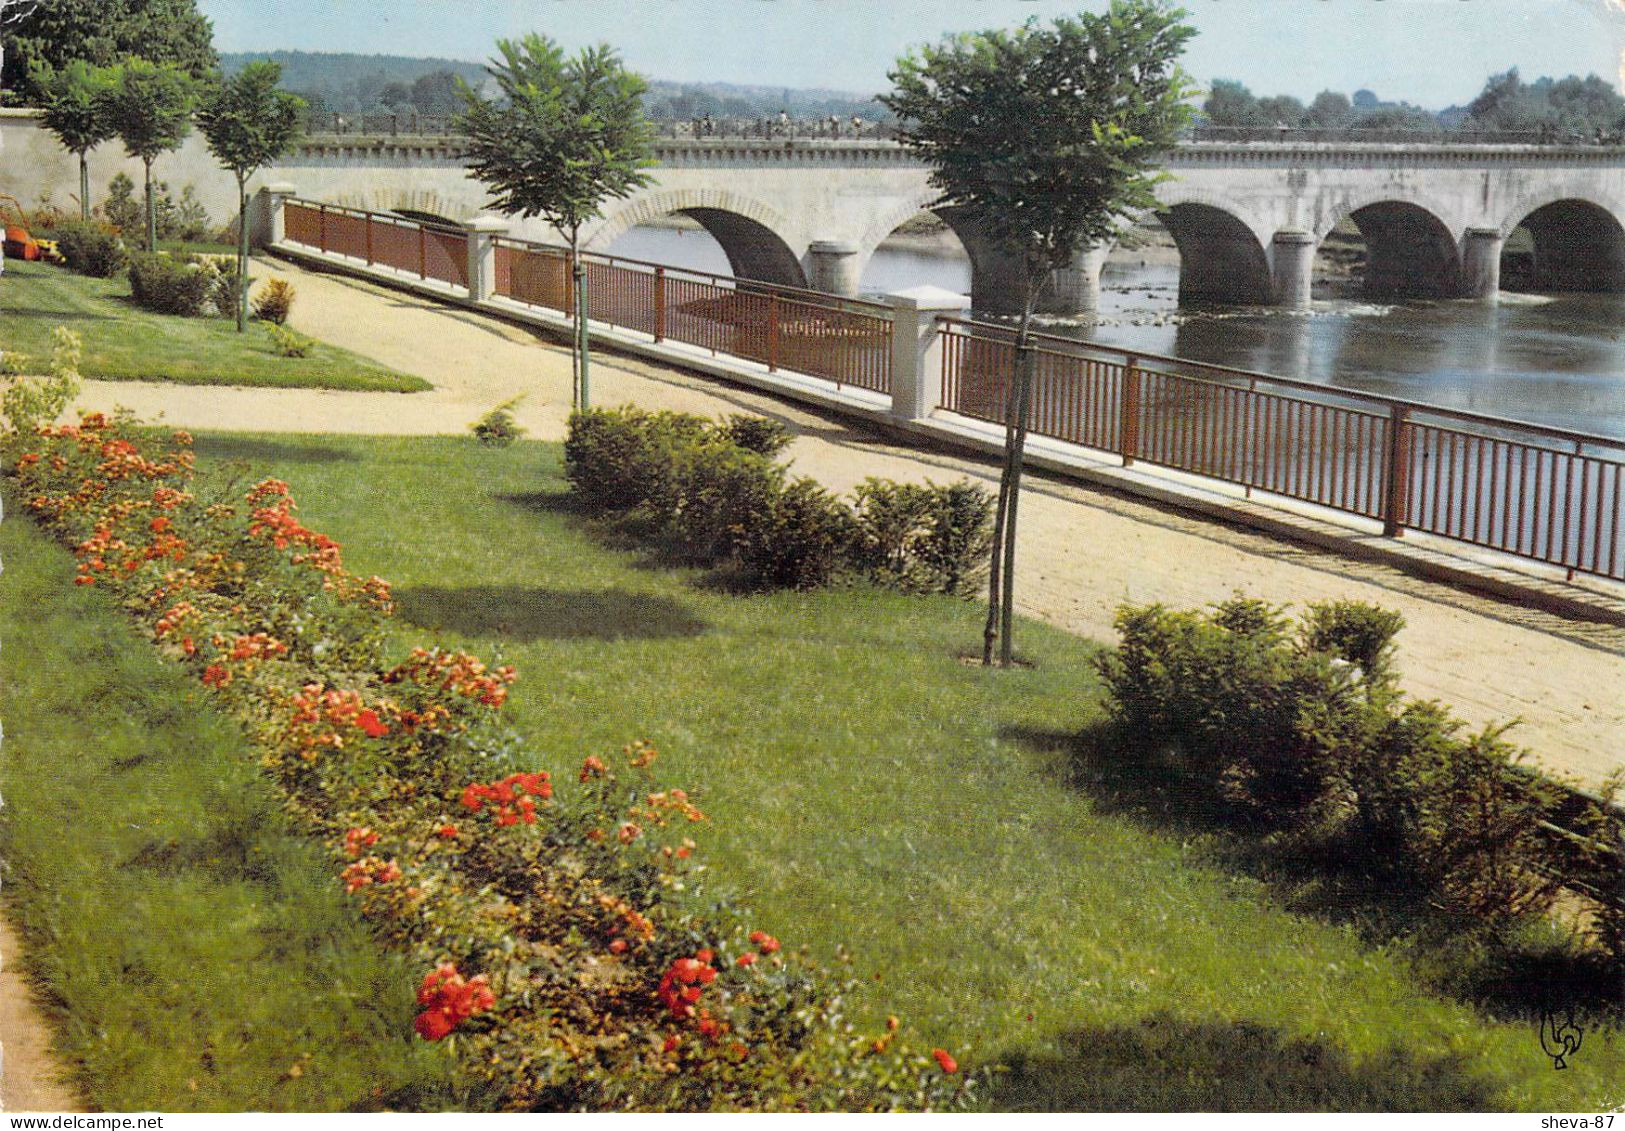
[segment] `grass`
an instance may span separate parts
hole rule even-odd
[[[6,728],[0,759],[6,804],[0,822],[6,912],[23,934],[30,971],[58,1022],[57,1045],[89,1103],[102,1110],[317,1110],[363,1108],[442,1094],[449,1071],[445,1056],[411,1040],[415,973],[382,952],[352,912],[316,844],[290,830],[244,753],[241,730],[211,709],[192,683],[133,633],[106,595],[74,587],[72,560],[23,519],[0,523],[5,572],[0,588],[0,708]]]
[[[428,389],[430,384],[335,347],[319,343],[307,359],[279,357],[261,324],[239,335],[232,320],[170,317],[143,310],[132,302],[126,276],[95,280],[53,265],[12,260],[0,281],[0,348],[24,354],[43,363],[49,356],[51,330],[62,324],[82,335],[84,348],[81,371],[85,377],[113,380],[162,380],[176,383],[410,392]]]
[[[1402,944],[1372,941],[1358,914],[1332,913],[1308,899],[1289,911],[1283,885],[1234,861],[1221,841],[1167,812],[1125,802],[1107,771],[1080,753],[1101,715],[1089,643],[1030,623],[1021,630],[1030,669],[993,673],[958,658],[980,638],[975,605],[862,591],[735,596],[603,542],[570,507],[554,445],[482,449],[469,440],[204,437],[198,447],[205,462],[238,459],[292,483],[306,522],[342,541],[350,568],[392,578],[400,598],[399,642],[463,645],[519,666],[512,711],[543,768],[569,775],[582,757],[646,736],[662,750],[661,779],[694,789],[712,819],[701,848],[716,877],[756,913],[752,922],[835,963],[844,943],[865,989],[853,1007],[865,1025],[895,1011],[964,1060],[1009,1063],[994,1102],[1006,1108],[1204,1109],[1590,1109],[1625,1101],[1625,1038],[1616,1024],[1589,1032],[1567,1071],[1554,1072],[1527,1012],[1474,1007],[1429,991]]]

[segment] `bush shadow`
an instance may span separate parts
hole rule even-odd
[[[399,617],[415,626],[435,630],[444,629],[467,635],[520,641],[580,639],[618,640],[696,637],[711,627],[686,607],[666,597],[612,588],[592,591],[572,591],[513,585],[460,587],[414,586],[394,591]]]
[[[254,438],[210,435],[201,435],[194,438],[194,451],[201,457],[223,461],[240,460],[255,463],[273,461],[311,463],[355,462],[358,458],[354,453],[319,445]]]
[[[1494,1107],[1494,1090],[1463,1056],[1392,1048],[1358,1063],[1340,1046],[1323,1039],[1302,1037],[1251,1022],[1193,1021],[1158,1011],[1129,1026],[1079,1028],[1062,1033],[1044,1051],[1014,1049],[997,1058],[1009,1069],[995,1078],[990,1095],[994,1109],[1012,1111],[1203,1111],[1207,1112],[1372,1111],[1480,1111]]]
[[[1497,1020],[1536,1023],[1544,1009],[1577,1009],[1591,1022],[1612,1027],[1625,1022],[1625,993],[1618,973],[1604,958],[1578,945],[1578,941],[1532,930],[1499,932],[1445,913],[1430,902],[1426,891],[1380,869],[1357,869],[1333,844],[1305,835],[1249,826],[1213,795],[1182,780],[1162,755],[1104,720],[1073,732],[1021,727],[1002,727],[999,737],[1048,756],[1068,788],[1087,795],[1101,814],[1128,821],[1151,835],[1178,838],[1195,849],[1195,858],[1262,883],[1271,900],[1291,913],[1354,930],[1368,946],[1403,941],[1412,970],[1432,991],[1471,1005]]]

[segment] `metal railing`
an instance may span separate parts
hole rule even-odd
[[[460,287],[469,287],[467,233],[461,228],[429,224],[389,215],[314,202],[290,200],[284,204],[285,238],[330,253],[364,261],[368,266],[383,266]]]
[[[589,319],[611,326],[643,332],[657,341],[676,341],[781,369],[883,394],[892,391],[891,310],[882,304],[591,252],[583,252]],[[462,229],[310,201],[290,200],[284,203],[285,238],[319,250],[468,289],[468,233]],[[495,242],[493,294],[573,318],[576,304],[568,248],[499,236]]]
[[[1386,534],[1421,531],[1587,574],[1625,581],[1625,442],[1244,371],[1040,334],[1035,336],[1035,370],[1029,426],[1033,433],[1116,453],[1128,464],[1141,461],[1381,521]],[[1014,365],[1014,332],[1004,327],[944,318],[942,408],[970,417],[1002,423]]]
[[[888,395],[891,389],[891,321],[889,308],[880,304],[599,253],[583,252],[591,320],[648,334],[656,341],[675,341],[765,364],[771,371],[785,369]],[[567,249],[503,237],[497,240],[496,294],[525,304],[568,313],[574,308]]]

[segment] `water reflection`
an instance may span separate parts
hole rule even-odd
[[[1504,296],[1494,305],[1462,301],[1431,301],[1381,305],[1346,299],[1318,299],[1308,313],[1230,308],[1179,309],[1177,265],[1133,260],[1109,262],[1102,278],[1101,324],[1051,323],[1045,329],[1148,352],[1168,354],[1438,405],[1625,438],[1625,345],[1619,338],[1625,322],[1625,295]],[[968,260],[930,250],[887,247],[874,256],[863,276],[864,289],[876,292],[930,284],[966,293],[971,283]],[[639,228],[623,236],[613,248],[618,254],[726,273],[728,259],[705,231]]]

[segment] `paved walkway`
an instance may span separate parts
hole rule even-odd
[[[1081,487],[1035,479],[1021,511],[1018,603],[1023,612],[1094,639],[1112,640],[1112,613],[1124,601],[1199,607],[1240,592],[1294,605],[1339,598],[1369,600],[1401,611],[1407,620],[1399,657],[1407,689],[1417,696],[1442,699],[1475,726],[1516,717],[1523,720],[1512,736],[1549,769],[1593,784],[1625,763],[1625,629],[1577,623],[1411,577],[1386,566],[1355,562]],[[523,329],[356,280],[267,261],[260,267],[291,278],[298,292],[291,323],[300,330],[432,381],[432,393],[402,394],[264,390],[89,382],[84,400],[101,408],[118,403],[188,428],[395,434],[459,433],[491,407],[523,392],[517,418],[536,438],[562,439],[569,402],[569,353]],[[906,480],[968,477],[996,486],[997,469],[979,460],[904,448],[800,407],[662,366],[600,354],[592,362],[594,404],[627,403],[712,414],[749,409],[787,421],[798,435],[790,450],[796,470],[844,492],[871,475]]]

